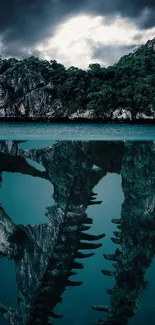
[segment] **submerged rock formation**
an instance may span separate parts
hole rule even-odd
[[[47,209],[47,213],[48,223],[36,226],[29,225],[25,226],[21,225],[14,225],[10,218],[6,214],[1,208],[0,223],[1,227],[0,232],[4,235],[0,237],[0,250],[1,256],[14,259],[16,266],[16,273],[18,289],[18,309],[16,310],[1,305],[0,310],[11,324],[21,324],[25,325],[36,324],[48,324],[49,317],[59,317],[53,310],[56,304],[62,300],[61,295],[66,286],[74,286],[81,285],[81,282],[74,282],[68,278],[75,274],[71,269],[81,269],[84,265],[78,260],[92,256],[94,252],[87,254],[81,251],[89,249],[96,249],[103,244],[93,242],[104,237],[105,233],[96,236],[85,233],[90,227],[92,220],[88,218],[85,212],[89,204],[100,204],[96,200],[92,190],[94,186],[105,173],[101,168],[97,171],[92,169],[92,162],[83,161],[84,151],[81,150],[82,144],[74,143],[58,143],[54,147],[36,151],[29,152],[33,155],[33,159],[41,161],[45,168],[49,179],[52,183],[54,187],[54,191],[55,205]],[[26,158],[19,156],[15,157],[13,151],[9,158],[13,162],[15,158],[21,162],[21,157],[24,161]],[[3,151],[7,152],[8,142],[1,144]],[[18,150],[18,153],[28,157],[28,153],[23,150]],[[25,172],[25,166],[21,164],[19,172]],[[71,165],[68,164],[67,156],[71,153]],[[7,160],[7,154],[2,154]],[[15,167],[17,173],[18,163]],[[77,157],[77,152],[82,154]],[[4,171],[4,164],[1,170]]]
[[[101,246],[100,239],[104,238],[104,228],[98,236],[91,235],[87,233],[92,223],[92,219],[86,214],[86,210],[89,205],[102,203],[96,200],[96,195],[93,191],[94,186],[109,172],[119,173],[122,178],[122,186],[125,198],[122,208],[121,217],[117,216],[112,221],[116,226],[112,240],[117,246],[116,251],[109,254],[103,251],[104,258],[114,262],[112,270],[103,269],[102,273],[106,276],[113,276],[116,281],[115,286],[107,291],[110,296],[109,306],[100,305],[92,307],[99,311],[108,313],[107,318],[98,322],[98,324],[116,325],[126,325],[130,317],[134,316],[137,310],[141,294],[147,285],[145,277],[146,271],[151,264],[155,251],[155,169],[154,165],[155,153],[155,142],[101,142],[59,141],[51,147],[29,150],[19,149],[17,143],[0,142],[0,146],[2,149],[0,163],[0,172],[6,170],[12,172],[14,171],[44,178],[53,183],[55,205],[47,209],[47,223],[39,225],[15,225],[2,208],[0,208],[0,251],[1,257],[7,257],[15,260],[18,291],[18,309],[14,310],[0,304],[0,312],[14,325],[49,324],[49,317],[61,317],[61,315],[56,315],[54,311],[56,304],[62,301],[61,295],[68,285],[74,286],[81,285],[81,281],[77,282],[69,278],[75,274],[74,270],[84,268],[81,259],[91,257],[94,253],[94,249]],[[26,157],[43,165],[46,172],[38,171],[27,163]],[[92,252],[84,253],[86,249],[92,249]]]
[[[102,270],[103,275],[114,276],[117,284],[111,289],[107,289],[110,295],[110,302],[109,306],[94,306],[93,308],[97,310],[107,312],[109,316],[104,320],[99,322],[98,324],[117,325],[127,325],[129,318],[135,315],[138,308],[140,297],[147,284],[145,279],[146,269],[150,266],[155,253],[155,195],[154,191],[155,185],[155,168],[154,164],[155,154],[155,147],[154,143],[145,143],[127,142],[125,145],[124,155],[123,155],[121,171],[123,192],[124,191],[125,200],[122,206],[121,218],[112,220],[116,225],[118,229],[114,233],[115,237],[111,238],[118,246],[114,254],[110,255],[104,254],[104,257],[108,260],[114,261],[113,270],[114,271]]]

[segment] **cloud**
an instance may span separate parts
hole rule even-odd
[[[98,14],[113,16],[114,15],[119,14],[123,17],[129,18],[133,20],[142,27],[147,28],[153,27],[155,24],[152,18],[150,22],[150,17],[155,15],[155,1],[153,0],[125,0],[127,1],[121,0],[110,0],[106,1],[100,0],[96,0],[98,1],[89,1],[89,3],[91,3],[90,7],[91,13],[94,12]],[[146,12],[147,10],[147,17],[145,17],[145,22],[140,19],[144,12]]]
[[[149,37],[153,38],[155,34],[155,28],[144,31],[137,27],[137,25],[129,20],[118,16],[114,19],[107,22],[107,18],[100,16],[95,17],[88,15],[80,15],[75,18],[70,19],[64,23],[58,26],[53,37],[45,39],[44,41],[37,45],[36,49],[44,59],[58,58],[56,59],[66,66],[74,65],[83,68],[87,68],[90,63],[98,62],[104,66],[110,65],[118,61],[121,56],[126,54],[133,50],[138,45],[144,44],[148,39]]]
[[[115,47],[117,53],[125,53],[130,45],[138,43],[146,39],[146,34],[150,39],[153,33],[149,31],[155,26],[155,0],[109,0],[107,1],[101,0],[15,0],[1,0],[0,11],[0,50],[3,56],[14,56],[19,58],[32,54],[39,53],[46,57],[55,56],[55,59],[66,62],[66,65],[76,62],[78,66],[81,60],[82,66],[86,66],[85,61],[99,57],[99,48],[104,49],[103,53],[110,53],[111,46]],[[81,29],[81,35],[77,40],[76,35],[77,32],[75,27],[71,26],[72,19],[79,19],[79,17],[91,17],[92,21],[92,25],[90,27],[90,20],[86,19],[84,23],[78,25],[78,36]],[[118,46],[115,46],[116,39],[111,33],[114,29],[113,24],[115,27],[115,31],[119,31],[122,38],[123,32],[126,36],[122,41],[118,42]],[[125,26],[121,28],[115,23],[117,18],[126,22]],[[102,25],[102,18],[107,27],[107,31],[104,25],[104,34],[103,41],[101,40],[103,28],[98,25]],[[140,36],[136,38],[136,34],[132,35],[133,29],[132,25],[136,26],[137,30],[137,36],[140,31]],[[60,34],[63,36],[62,27],[63,25],[65,38],[60,38]],[[126,35],[126,27],[128,23],[130,29]],[[73,37],[70,36],[72,27],[74,30]],[[110,45],[106,38],[112,39]],[[85,57],[80,56],[83,50]],[[96,40],[94,40],[94,33],[96,33]],[[79,54],[79,44],[81,47],[81,51]],[[115,58],[111,54],[111,61]],[[143,28],[144,38],[141,34]],[[100,23],[97,21],[100,16]],[[65,29],[68,28],[68,35]],[[93,43],[91,48],[91,40]]]
[[[0,21],[0,33],[2,36],[3,45],[6,52],[9,52],[12,46],[14,52],[17,47],[20,53],[20,47],[25,48],[23,47],[31,46],[41,39],[45,34],[48,35],[48,29],[56,24],[56,18],[55,16],[56,6],[52,5],[50,0],[43,1],[41,0],[14,0],[16,1],[8,0],[1,0]]]

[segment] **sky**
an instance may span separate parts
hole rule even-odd
[[[120,57],[129,53],[139,46],[146,43],[148,39],[155,38],[155,0],[0,0],[0,55],[7,58],[10,57],[22,58],[34,55],[47,60],[56,60],[67,67],[74,66],[85,69],[87,69],[89,64],[94,63],[99,63],[103,66],[107,66],[117,62]]]

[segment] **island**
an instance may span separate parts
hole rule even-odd
[[[155,119],[155,38],[143,45],[135,49],[133,53],[121,57],[119,61],[112,66],[107,67],[101,67],[99,63],[90,64],[87,70],[83,70],[72,66],[68,69],[55,60],[47,61],[33,56],[20,60],[13,58],[8,59],[0,57],[0,120],[8,121],[69,121],[112,122],[119,122],[138,123],[149,122],[154,123]]]

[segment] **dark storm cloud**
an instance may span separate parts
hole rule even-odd
[[[86,13],[96,15],[101,15],[109,17],[111,20],[114,15],[119,14],[132,19],[143,28],[147,28],[155,26],[155,0],[100,0],[26,0],[0,0],[0,39],[2,39],[4,47],[3,51],[5,55],[16,55],[20,56],[26,54],[28,48],[34,46],[39,41],[52,34],[59,23],[70,16],[74,16],[79,13]],[[143,20],[142,14],[145,9],[147,9],[148,13]]]
[[[58,23],[67,17],[67,15],[75,14],[80,11],[80,6],[82,9],[82,0],[75,1],[75,5],[73,5],[74,1],[67,0],[0,0],[0,39],[2,40],[4,47],[3,51],[5,55],[10,55],[14,54],[19,56],[26,53],[26,48],[33,46],[39,41],[50,35],[51,37],[54,30]]]
[[[42,0],[1,0],[0,11],[0,32],[4,35],[4,39],[7,41],[22,40],[29,43],[33,38],[33,41],[37,41],[40,36],[41,30],[46,30],[50,22],[50,18],[52,18],[51,25],[56,23],[56,19],[54,23],[54,19],[56,6],[52,6],[52,2],[49,0],[42,1]],[[53,12],[53,18],[52,14],[51,9]]]
[[[114,12],[119,12],[129,17],[134,17],[140,14],[145,8],[155,9],[155,1],[153,0],[126,0],[128,1],[122,0],[108,0],[107,2],[102,0],[98,0],[96,3],[98,4],[96,6],[94,1],[94,3],[92,6],[93,9],[93,6],[95,11],[95,7],[101,12],[105,12],[109,13]]]

